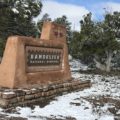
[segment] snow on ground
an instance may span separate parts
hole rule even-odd
[[[88,66],[85,65],[80,62],[80,60],[71,59],[73,60],[70,61],[71,71],[73,71],[86,70],[88,69]]]
[[[8,116],[12,116],[19,117],[28,118],[28,120],[48,120],[47,118],[52,118],[50,119],[49,120],[61,120],[59,119],[68,120],[114,120],[115,115],[111,112],[115,105],[116,104],[108,102],[103,102],[103,98],[106,99],[103,97],[108,97],[112,99],[116,99],[116,100],[120,101],[120,78],[119,76],[115,76],[111,77],[112,76],[107,76],[88,74],[81,74],[77,72],[72,72],[73,77],[78,78],[81,80],[91,80],[92,84],[92,87],[81,91],[70,93],[69,94],[57,97],[47,105],[45,107],[41,108],[39,106],[35,106],[34,110],[28,107],[17,107],[16,110],[18,112],[12,113],[5,113],[0,110],[2,114],[7,114]],[[115,109],[117,114],[120,114],[120,110],[116,108]]]
[[[24,108],[18,107],[16,108],[17,112],[17,113],[12,114],[6,113],[10,116],[23,117],[30,119],[28,120],[42,120],[41,116],[43,117],[63,119],[67,117],[72,117],[76,119],[77,120],[114,120],[114,115],[108,111],[108,108],[113,106],[106,103],[104,106],[100,107],[100,110],[97,114],[96,110],[94,113],[93,104],[85,99],[84,98],[88,97],[92,97],[94,100],[94,97],[99,96],[109,96],[113,98],[120,99],[120,81],[118,77],[117,76],[111,77],[106,77],[98,75],[88,75],[76,73],[73,73],[73,75],[81,79],[82,80],[91,80],[93,84],[91,88],[83,90],[84,91],[75,92],[65,95],[57,97],[56,96],[56,100],[50,102],[50,104],[45,106],[44,108],[40,108],[39,106],[35,106],[34,110],[28,107],[22,107]],[[97,109],[96,107],[95,110]]]

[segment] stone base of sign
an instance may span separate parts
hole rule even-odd
[[[38,104],[43,103],[45,103],[43,102],[51,99],[55,97],[56,96],[68,93],[69,92],[76,91],[89,87],[91,87],[91,83],[92,82],[88,81],[72,80],[70,81],[65,81],[61,83],[57,84],[51,83],[53,84],[49,84],[45,86],[39,86],[41,85],[35,86],[33,87],[35,88],[24,89],[26,88],[22,89],[12,89],[4,88],[0,88],[0,107],[4,108],[5,109],[12,108],[18,106],[26,106]]]

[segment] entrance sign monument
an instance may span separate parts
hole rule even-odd
[[[61,94],[78,90],[88,87],[92,86],[91,85],[90,81],[84,81],[76,80],[73,78],[71,76],[70,68],[68,58],[68,51],[66,37],[66,28],[62,25],[61,25],[54,23],[49,22],[45,22],[42,29],[41,38],[37,39],[31,37],[17,36],[13,36],[8,38],[5,49],[4,53],[3,58],[0,65],[0,107],[7,108],[18,106],[22,106],[41,103],[58,95]]]
[[[71,80],[71,76],[70,69],[68,61],[68,51],[66,41],[66,30],[64,26],[49,22],[45,22],[43,26],[41,37],[40,39],[33,39],[35,38],[17,36],[9,37],[6,46],[2,62],[0,66],[0,86],[11,88],[14,88],[25,87],[29,85],[40,84],[45,84],[55,82],[59,82],[67,80]]]

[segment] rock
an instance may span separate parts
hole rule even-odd
[[[34,98],[34,95],[25,95],[25,100],[30,100]]]
[[[78,106],[82,105],[79,103],[75,103],[72,102],[69,104],[73,105]]]
[[[13,92],[6,92],[2,93],[2,98],[4,99],[8,99],[16,97],[16,94]]]
[[[84,110],[89,109],[89,107],[85,107]]]
[[[113,108],[108,108],[108,109],[112,114],[116,114],[116,112],[117,112],[115,107],[111,107]]]
[[[35,99],[36,98],[40,98],[42,96],[42,92],[34,94]]]
[[[44,92],[48,91],[48,87],[44,87],[43,89],[43,93]]]
[[[2,97],[2,92],[0,92],[0,97]]]
[[[11,100],[10,98],[10,103],[17,103],[18,101],[18,99],[16,98],[12,98]]]
[[[114,120],[120,120],[120,115],[115,115]]]
[[[24,91],[26,95],[29,95],[33,92],[30,90],[22,90]]]
[[[19,96],[21,97],[17,97],[18,102],[23,102],[25,98],[25,96]]]
[[[30,90],[32,91],[31,92],[34,94],[38,92],[40,90],[38,90],[34,88]]]
[[[9,102],[9,100],[1,99],[0,100],[0,105],[1,107],[5,107],[8,106]]]
[[[25,91],[21,90],[16,90],[15,92],[17,96],[23,96],[27,93]]]

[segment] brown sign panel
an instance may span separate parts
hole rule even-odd
[[[31,46],[27,46],[25,47],[26,51],[26,62],[27,72],[34,72],[53,70],[58,70],[62,69],[62,59],[63,51],[62,49],[54,48],[45,47]]]

